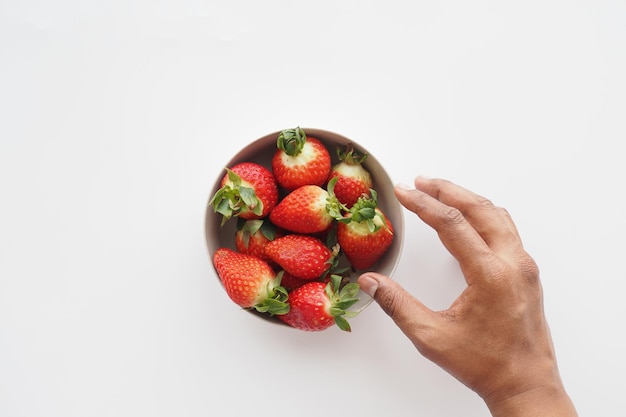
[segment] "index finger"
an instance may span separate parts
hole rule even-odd
[[[458,260],[467,282],[471,284],[472,277],[483,276],[482,271],[485,264],[485,259],[494,256],[493,252],[480,235],[467,220],[458,208],[447,205],[425,192],[417,189],[408,189],[401,186],[396,186],[394,191],[401,204],[411,211],[415,213],[438,233],[440,239],[448,251]]]

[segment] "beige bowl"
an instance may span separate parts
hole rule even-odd
[[[327,146],[332,159],[332,164],[337,163],[336,148],[352,143],[357,150],[369,154],[363,165],[370,173],[373,179],[373,187],[378,193],[378,206],[390,220],[394,229],[394,241],[382,258],[369,269],[392,277],[398,263],[402,248],[404,227],[403,220],[403,209],[394,195],[393,188],[394,184],[383,167],[378,161],[365,147],[353,140],[332,132],[313,128],[302,128],[307,135],[317,138]],[[221,247],[235,248],[235,241],[236,219],[231,219],[224,225],[220,227],[221,215],[214,212],[212,206],[207,202],[205,218],[205,228],[206,242],[211,263],[216,250]],[[238,163],[247,161],[259,163],[271,170],[271,160],[277,148],[275,143],[281,131],[275,131],[252,142],[224,164],[223,168],[231,167]],[[350,310],[361,312],[374,300],[361,290],[359,294],[359,301]],[[220,187],[220,183],[226,172],[222,169],[218,174],[207,201],[211,199]],[[276,318],[256,312],[256,310],[249,310],[252,314],[262,318],[274,321],[282,325],[288,326]],[[357,271],[350,274],[351,281],[355,281],[362,271]],[[216,272],[216,279],[221,283]]]

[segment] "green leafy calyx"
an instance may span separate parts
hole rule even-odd
[[[238,216],[242,211],[247,210],[252,211],[255,215],[260,216],[263,211],[263,202],[258,198],[254,189],[244,185],[241,177],[231,170],[226,168],[228,179],[227,183],[216,192],[209,203],[213,208],[215,212],[222,215],[222,220],[221,224],[224,225],[228,220],[234,216]]]
[[[350,165],[356,165],[361,164],[368,158],[368,154],[357,151],[351,142],[344,147],[337,147],[336,152],[337,156],[339,160],[346,163]]]
[[[333,273],[330,278],[330,282],[326,285],[325,290],[326,295],[331,302],[330,313],[338,327],[344,331],[350,332],[351,328],[346,318],[355,317],[359,312],[347,310],[360,300],[357,297],[360,287],[358,283],[352,283],[342,284],[342,277]]]
[[[280,271],[273,280],[270,280],[266,285],[266,291],[267,293],[263,300],[254,306],[253,308],[262,313],[268,313],[271,315],[282,315],[288,313],[290,309],[290,306],[288,302],[288,292],[286,288],[280,285],[284,271]]]
[[[277,147],[283,151],[290,156],[296,156],[300,154],[304,145],[306,141],[306,134],[299,126],[294,129],[288,129],[281,131],[277,139]]]
[[[377,209],[378,204],[377,197],[377,193],[374,189],[370,189],[370,195],[360,197],[350,210],[349,215],[344,217],[343,221],[346,223],[354,222],[355,223],[365,223],[370,233],[373,233],[377,231],[382,227],[387,226],[383,215],[381,211]]]

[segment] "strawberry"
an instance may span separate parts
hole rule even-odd
[[[377,193],[370,189],[371,197],[361,197],[357,201],[343,218],[338,219],[337,232],[337,240],[343,253],[354,268],[359,269],[366,269],[372,266],[387,250],[392,243],[394,234],[391,222],[377,206]]]
[[[287,235],[277,238],[265,245],[265,253],[270,258],[289,274],[301,279],[310,280],[319,278],[336,265],[337,261],[338,248],[331,251],[321,240],[312,236],[299,234],[287,234]]]
[[[276,206],[271,212],[269,217],[272,223],[281,228],[295,233],[306,234],[318,233],[326,231],[332,224],[334,218],[328,211],[338,204],[336,198],[331,198],[327,190],[317,185],[304,185],[288,193]]]
[[[331,159],[328,150],[322,142],[316,138],[307,136],[301,128],[282,130],[277,139],[277,148],[272,159],[272,169],[278,184],[290,192],[303,185],[314,185],[323,186],[327,179],[331,168]]]
[[[237,164],[230,169],[226,168],[227,173],[221,181],[221,187],[212,198],[209,204],[213,206],[215,212],[222,214],[222,224],[235,215],[245,219],[259,219],[265,217],[271,212],[278,202],[278,186],[272,172],[260,164],[252,162],[243,162]]]
[[[352,144],[348,144],[343,148],[337,147],[337,155],[340,161],[332,166],[328,179],[329,181],[336,177],[337,181],[334,190],[335,195],[340,202],[350,208],[362,195],[369,195],[369,191],[373,186],[373,181],[370,173],[364,168],[362,164],[368,157],[368,153],[359,153]]]
[[[213,262],[218,275],[230,299],[241,307],[247,309],[255,309],[260,312],[276,315],[285,314],[289,309],[289,305],[286,301],[288,297],[287,291],[280,285],[282,274],[276,275],[268,263],[255,256],[240,253],[228,248],[220,248],[214,253]]]
[[[306,283],[292,291],[289,296],[290,304],[290,310],[286,314],[278,316],[280,320],[295,328],[306,331],[320,331],[326,329],[336,323],[341,330],[350,332],[351,328],[346,318],[354,317],[359,313],[346,310],[358,301],[357,295],[359,290],[359,284],[351,283],[340,288],[341,277],[337,275],[332,275],[329,283],[314,281]]]
[[[239,218],[237,224],[237,229],[235,233],[235,246],[239,252],[256,256],[271,264],[271,260],[265,253],[265,245],[276,237],[282,235],[282,231],[277,229],[268,219],[260,220],[246,220]]]

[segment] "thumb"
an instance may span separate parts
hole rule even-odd
[[[400,284],[386,276],[375,272],[365,272],[358,278],[358,282],[362,290],[372,297],[385,313],[389,315],[399,328],[419,347],[426,333],[431,329],[436,329],[436,323],[439,316],[423,304],[404,289]]]

